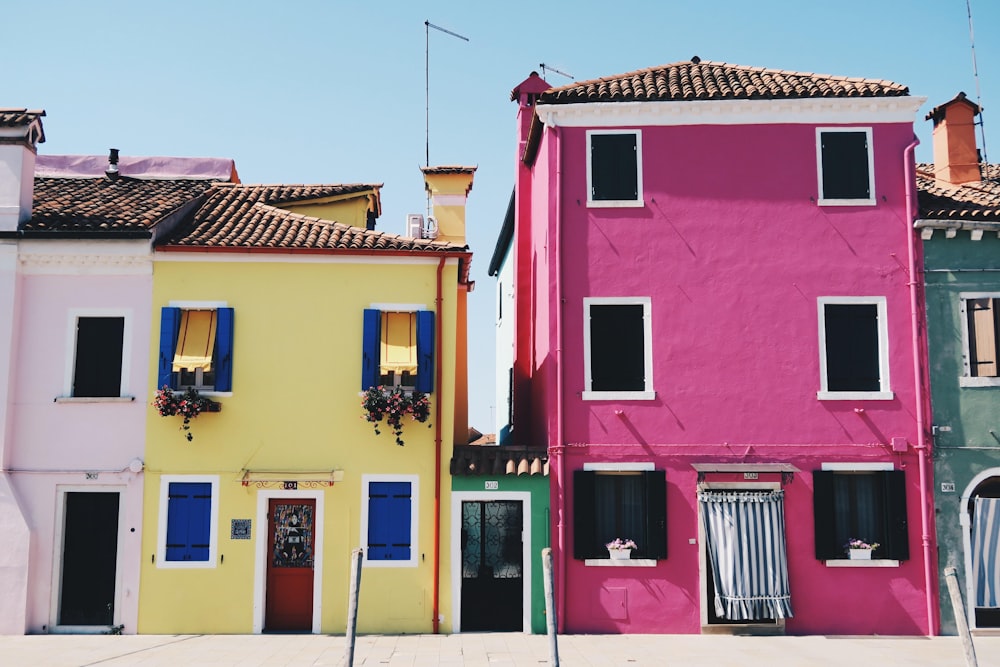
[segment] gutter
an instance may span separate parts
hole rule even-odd
[[[432,629],[433,634],[439,634],[440,615],[439,611],[440,595],[440,573],[441,491],[442,434],[441,423],[443,389],[442,384],[442,335],[443,331],[442,294],[442,272],[447,258],[443,257],[439,260],[436,276],[436,337],[435,384],[438,394],[435,404],[435,476],[433,537],[434,541],[433,554]]]
[[[562,248],[561,191],[562,148],[559,128],[555,126],[551,129],[556,153],[554,161],[555,165],[554,209],[555,227],[554,285],[555,299],[554,310],[555,314],[556,406],[556,442],[550,454],[550,460],[553,454],[557,455],[556,478],[557,518],[557,554],[555,580],[557,595],[557,633],[563,632],[565,623],[566,591],[565,585],[567,564],[566,547],[566,492],[566,471],[564,441],[564,394],[562,344],[562,323],[563,309],[561,263]]]
[[[920,308],[920,283],[917,276],[923,272],[917,266],[916,232],[911,223],[918,215],[913,204],[915,193],[914,151],[920,140],[914,136],[913,141],[904,149],[903,160],[905,183],[905,201],[907,233],[908,266],[910,274],[909,283],[913,356],[913,368],[916,394],[915,399],[918,465],[920,490],[921,526],[928,637],[938,634],[938,605],[936,592],[937,582],[933,566],[936,559],[932,548],[930,532],[930,509],[928,460],[931,456],[930,443],[927,437],[925,424],[929,393],[923,370],[930,367],[923,341]]]

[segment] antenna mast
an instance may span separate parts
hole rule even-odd
[[[575,80],[575,77],[567,73],[561,71],[553,67],[548,66],[544,63],[540,63],[539,66],[542,71],[542,78],[545,79],[546,73],[546,69],[566,77],[572,80]]]
[[[971,4],[970,0],[966,0],[967,12],[969,25],[971,53],[972,57],[973,72],[976,86],[976,101],[979,111],[979,122],[982,147],[982,158],[979,167],[982,180],[987,180],[989,173],[989,163],[987,155],[986,142],[981,100],[980,83],[975,51],[973,21],[971,10]]]
[[[425,166],[429,167],[429,30],[431,28],[468,42],[471,41],[466,37],[431,23],[425,20],[425,122]]]

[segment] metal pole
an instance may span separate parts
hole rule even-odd
[[[346,635],[346,642],[345,663],[346,667],[352,667],[354,663],[354,654],[356,631],[358,602],[361,574],[362,548],[352,550],[348,616]]]
[[[944,573],[959,634],[962,640],[966,667],[978,667],[975,651],[967,621],[966,610],[964,606],[959,587],[956,568],[952,567],[946,567]]]
[[[550,663],[553,667],[559,667],[557,636],[556,610],[554,601],[553,586],[552,549],[547,547],[542,549],[543,583],[547,628],[547,634],[549,639]]]

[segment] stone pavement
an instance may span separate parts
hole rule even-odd
[[[966,667],[959,637],[842,637],[838,636],[766,637],[686,635],[563,635],[558,638],[560,664],[567,667],[586,666],[749,667],[789,666],[794,667],[835,666],[882,667]],[[346,643],[344,636],[268,634],[199,636],[136,635],[116,636],[66,635],[0,636],[0,664],[4,667],[169,667],[303,667],[344,665]],[[354,666],[389,666],[469,665],[479,667],[534,666],[550,664],[548,637],[515,633],[467,633],[456,635],[359,636],[356,641]],[[1000,636],[974,638],[979,667],[1000,667]]]

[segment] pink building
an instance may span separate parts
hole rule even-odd
[[[923,100],[896,83],[736,66],[696,59],[552,89],[534,73],[511,93],[519,105],[514,239],[515,323],[512,443],[522,445],[548,444],[552,469],[552,536],[559,629],[566,632],[696,633],[741,631],[848,634],[935,634],[938,614],[932,519],[928,394],[923,369],[923,297],[911,276],[921,260],[912,229],[914,117]],[[604,545],[617,537],[637,543],[622,561]],[[852,538],[877,547],[852,555],[845,546]]]

